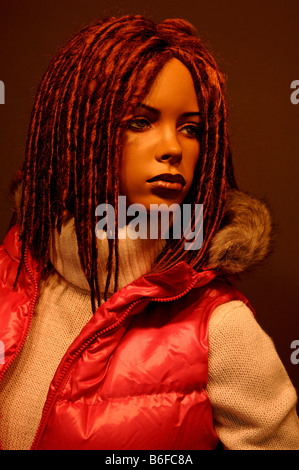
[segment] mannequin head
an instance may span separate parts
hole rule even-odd
[[[51,228],[60,229],[65,213],[74,216],[81,262],[93,294],[102,290],[97,281],[96,241],[94,228],[96,224],[95,209],[100,203],[106,202],[114,206],[117,214],[118,194],[126,194],[133,203],[138,199],[147,203],[162,201],[195,204],[202,203],[204,208],[204,242],[200,251],[189,253],[183,250],[184,240],[169,240],[153,270],[164,269],[182,259],[197,269],[206,261],[208,247],[222,220],[227,187],[235,186],[227,130],[227,113],[224,95],[224,80],[214,60],[205,48],[192,25],[181,19],[165,20],[158,24],[139,16],[101,19],[84,28],[65,44],[51,62],[42,80],[35,99],[27,142],[22,205],[21,237],[24,249],[26,243],[35,257],[47,267],[49,256],[49,235]],[[186,183],[176,195],[147,188],[148,180],[160,173],[181,173]],[[117,250],[117,239],[110,241],[110,263]],[[139,159],[140,154],[144,159],[144,166]]]
[[[191,74],[187,68],[175,58],[167,62],[159,73],[146,97],[134,111],[134,115],[124,133],[124,142],[120,173],[120,192],[125,195],[129,204],[140,203],[149,210],[151,204],[181,204],[190,190],[199,154],[199,142],[201,125],[199,108]],[[181,181],[167,182],[157,178],[162,174],[180,175]]]

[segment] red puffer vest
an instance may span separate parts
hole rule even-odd
[[[197,273],[184,262],[179,262],[176,267],[160,274],[145,275],[120,290],[101,306],[69,348],[62,360],[51,383],[32,449],[112,449],[116,450],[163,449],[213,449],[217,446],[218,438],[213,427],[213,419],[211,405],[206,389],[208,374],[208,326],[210,315],[215,307],[231,300],[239,299],[248,304],[247,300],[225,279],[217,277],[214,271],[209,270]],[[40,269],[26,250],[25,260],[16,289],[12,290],[20,258],[20,246],[17,226],[10,230],[0,250],[0,332],[5,352],[5,360],[0,366],[0,379],[15,358],[20,352],[28,334],[38,292]]]

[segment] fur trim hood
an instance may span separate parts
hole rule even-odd
[[[273,240],[273,225],[271,213],[266,203],[249,194],[236,190],[230,190],[228,193],[225,215],[221,227],[213,238],[209,251],[209,256],[208,267],[215,269],[228,274],[238,274],[249,270],[261,263],[269,253],[271,249]],[[22,189],[21,178],[17,176],[16,180],[11,185],[10,191],[14,213],[11,225],[17,223],[19,220]]]
[[[228,194],[225,214],[222,226],[213,239],[209,252],[209,265],[212,267],[228,273],[235,274],[243,272],[248,270],[260,263],[269,254],[272,244],[274,236],[272,217],[269,209],[264,202],[252,196],[237,190],[230,190]]]

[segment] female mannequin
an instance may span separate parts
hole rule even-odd
[[[256,323],[250,303],[235,288],[230,276],[261,260],[267,254],[271,233],[271,220],[266,207],[255,199],[239,192],[234,177],[228,137],[223,77],[192,26],[183,20],[167,20],[157,25],[153,21],[137,16],[101,20],[83,29],[62,48],[50,65],[40,85],[33,110],[28,138],[21,201],[1,251],[1,295],[3,299],[0,316],[6,360],[0,373],[1,440],[4,448],[65,449],[214,449],[220,439],[226,449],[298,448],[298,420],[295,409],[296,394],[270,340]],[[189,204],[194,226],[196,205],[203,204],[203,242],[200,250],[185,250],[185,238],[155,239],[97,238],[95,210],[100,203],[111,204],[118,215],[118,195],[126,196],[127,205],[142,204],[148,212],[151,204]],[[130,218],[120,228],[116,217],[115,234],[122,228],[128,235]]]

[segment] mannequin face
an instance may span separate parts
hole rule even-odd
[[[178,59],[171,59],[162,69],[145,99],[135,111],[124,136],[124,148],[121,166],[120,183],[121,190],[120,194],[126,196],[127,204],[140,203],[150,210],[150,204],[160,204],[165,203],[169,206],[174,203],[181,204],[190,189],[199,153],[199,144],[200,114],[192,77],[188,69]]]

